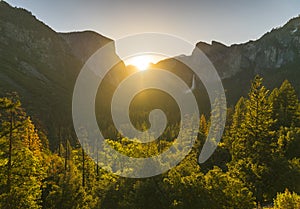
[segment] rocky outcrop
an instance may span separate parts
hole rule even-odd
[[[97,50],[108,43],[114,41],[95,32],[91,31],[84,31],[82,32],[61,33],[60,34],[60,35],[68,44],[72,51],[75,56],[83,62],[84,62]],[[115,54],[115,51],[111,52]]]
[[[300,97],[300,16],[292,19],[282,27],[274,29],[255,41],[250,41],[243,44],[236,44],[229,46],[213,41],[211,44],[200,42],[195,46],[205,53],[215,67],[222,80],[226,93],[229,106],[235,104],[240,96],[246,96],[250,86],[250,82],[257,73],[264,77],[264,84],[270,88],[278,87],[286,78],[293,84]],[[192,73],[186,66],[173,59],[164,60],[157,64],[158,67],[172,71],[185,80],[188,85],[191,85]],[[196,55],[195,49],[191,56],[183,57],[195,66],[201,66],[199,58]],[[206,93],[203,86],[201,94]],[[197,79],[199,85],[201,85],[201,79]]]
[[[215,66],[222,78],[224,79],[232,77],[238,73],[247,70],[252,70],[256,73],[264,74],[267,71],[274,71],[294,62],[298,59],[300,59],[300,16],[291,20],[285,25],[282,27],[274,29],[256,41],[250,41],[244,44],[234,45],[228,47],[220,43],[214,42],[211,45],[201,42],[195,45],[206,54]]]
[[[33,118],[48,134],[52,148],[57,148],[58,130],[63,127],[72,133],[71,103],[74,85],[79,72],[86,61],[94,52],[112,40],[91,31],[70,33],[57,33],[49,27],[35,18],[31,13],[23,9],[15,8],[0,0],[0,97],[7,92],[15,91],[19,93],[25,109]],[[270,87],[276,87],[285,79],[289,80],[300,94],[300,16],[293,19],[281,28],[277,28],[266,34],[258,40],[242,44],[229,46],[216,42],[209,44],[201,42],[195,45],[206,54],[215,66],[222,79],[226,92],[229,105],[234,104],[239,97],[247,93],[251,81],[256,73],[264,75],[266,85]],[[103,91],[99,91],[99,99],[95,102],[98,109],[104,109],[99,105],[105,105],[109,108],[109,102],[118,83],[135,69],[125,70],[124,62],[118,63],[106,77],[100,87]],[[192,72],[176,59],[167,59],[154,66],[161,68],[168,69],[178,75],[191,86]],[[198,77],[197,82],[198,92],[195,92],[199,103],[203,102],[207,97],[204,86],[202,86]],[[193,55],[183,58],[190,59],[194,62],[199,62]],[[209,110],[209,104],[202,104],[202,111]],[[107,57],[117,56],[113,48]]]
[[[57,145],[58,135],[58,130],[62,127],[72,133],[72,120],[71,113],[73,89],[77,76],[86,60],[90,56],[99,48],[112,40],[90,31],[61,34],[55,32],[49,27],[35,18],[31,13],[23,9],[18,8],[14,8],[5,2],[0,1],[0,97],[9,92],[15,91],[20,95],[23,106],[38,126],[45,131],[50,139],[50,144],[54,149]],[[116,56],[115,52],[113,49],[108,56]],[[119,64],[119,68],[125,67]],[[111,86],[107,83],[106,86]]]

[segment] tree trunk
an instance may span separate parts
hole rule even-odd
[[[13,113],[11,109],[10,114],[10,125],[9,142],[9,148],[8,159],[7,176],[7,188],[9,193],[11,189],[11,177],[12,161],[12,141],[13,135],[12,137],[13,133],[12,134],[13,130]]]
[[[82,147],[82,186],[85,187],[85,161],[84,150]]]

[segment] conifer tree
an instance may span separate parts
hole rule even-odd
[[[273,158],[272,153],[272,144],[274,140],[274,133],[271,128],[274,123],[272,116],[272,104],[268,99],[268,91],[262,84],[262,77],[256,76],[252,83],[248,98],[245,102],[245,114],[241,123],[240,129],[235,132],[234,140],[232,143],[232,151],[231,151],[233,160],[230,164],[230,169],[245,182],[248,182],[248,186],[251,188],[254,195],[259,202],[263,201],[268,189],[267,188],[272,186],[270,181],[271,173],[271,166]]]
[[[25,113],[21,107],[21,103],[16,96],[10,97],[0,98],[0,144],[1,148],[0,157],[0,183],[1,187],[0,196],[0,208],[40,208],[41,189],[40,189],[42,180],[44,176],[44,172],[40,155],[35,151],[39,150],[41,149],[38,145],[36,150],[35,150],[34,146],[29,146],[29,142],[33,144],[36,142],[39,144],[40,141],[38,136],[29,132],[34,132],[34,126],[28,118],[27,118]],[[31,138],[29,139],[29,134]]]
[[[278,130],[281,126],[285,127],[298,126],[299,128],[300,124],[299,101],[295,90],[291,84],[286,80],[285,80],[279,89],[275,89],[272,93],[270,97],[273,103],[273,109],[272,113],[273,115],[273,119],[276,119],[274,126],[275,127],[273,128]]]

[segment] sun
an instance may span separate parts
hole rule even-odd
[[[144,54],[137,54],[124,59],[123,60],[126,66],[133,66],[140,71],[144,71],[149,69],[150,67],[151,69],[151,64],[156,64],[161,61],[167,58],[170,58],[167,56],[162,54],[158,54],[146,53]]]
[[[137,56],[130,58],[126,61],[126,65],[131,65],[135,66],[138,70],[143,71],[147,70],[150,64],[151,62],[152,64],[152,60],[151,56],[147,55],[141,55]]]

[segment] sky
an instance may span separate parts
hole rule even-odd
[[[190,51],[197,42],[202,41],[210,43],[213,40],[221,42],[227,45],[246,42],[257,39],[273,28],[284,25],[290,18],[300,15],[300,0],[255,0],[251,1],[247,0],[63,0],[53,0],[49,1],[43,0],[6,0],[9,4],[27,9],[40,20],[58,32],[64,32],[88,30],[92,30],[112,39],[117,40],[129,35],[147,32],[170,34],[186,40],[192,44]],[[188,49],[174,51],[174,54],[189,54]]]

